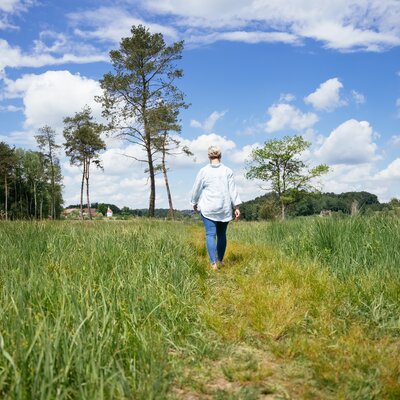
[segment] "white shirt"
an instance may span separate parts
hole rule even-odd
[[[192,191],[191,202],[192,206],[197,205],[203,216],[214,221],[229,222],[232,218],[232,207],[242,203],[237,192],[232,170],[220,163],[216,165],[209,164],[201,169],[197,175]]]

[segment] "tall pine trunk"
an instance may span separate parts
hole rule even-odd
[[[92,218],[90,207],[91,207],[89,195],[89,172],[90,160],[86,160],[88,161],[85,161],[86,167],[85,175],[86,181],[86,188],[87,204],[89,219],[93,219]]]
[[[152,141],[151,136],[147,122],[144,117],[144,129],[146,136],[146,148],[148,164],[149,168],[148,167],[150,182],[150,187],[149,210],[149,217],[154,217],[155,215],[155,174],[153,157],[152,150]],[[142,113],[145,117],[146,114],[146,109],[144,105],[142,107]]]
[[[148,158],[149,170],[150,184],[150,188],[149,209],[149,217],[154,217],[155,215],[155,174],[153,160],[152,156],[151,149],[147,149]]]
[[[165,146],[165,142],[166,138],[164,136],[164,140],[162,150],[162,169],[164,177],[167,193],[168,200],[169,204],[169,213],[170,217],[174,220],[175,218],[173,206],[171,193],[167,174],[167,170],[165,161],[166,151]]]
[[[81,185],[80,202],[80,217],[83,221],[83,196],[84,188],[85,170],[85,163],[83,163],[83,169]]]

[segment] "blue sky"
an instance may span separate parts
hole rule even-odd
[[[161,32],[168,43],[185,39],[185,47],[181,64],[185,76],[177,84],[186,94],[191,107],[181,112],[182,124],[181,141],[195,153],[195,160],[179,155],[169,160],[173,196],[176,208],[188,208],[191,188],[196,172],[206,161],[206,148],[212,144],[220,145],[223,151],[223,162],[234,170],[241,196],[245,201],[263,193],[258,184],[244,179],[244,165],[252,148],[271,138],[280,138],[286,135],[301,134],[313,144],[304,156],[312,164],[327,163],[332,171],[322,179],[323,190],[337,192],[364,190],[376,193],[381,201],[400,196],[400,37],[400,2],[393,0],[339,0],[332,2],[305,0],[134,0],[98,1],[0,0],[0,140],[20,147],[35,149],[34,135],[45,123],[55,128],[62,143],[62,119],[80,110],[86,104],[91,106],[96,117],[101,119],[101,108],[93,99],[100,91],[98,80],[111,69],[107,52],[117,47],[121,38],[128,36],[132,25],[144,24],[153,32]],[[92,178],[92,200],[135,208],[148,207],[148,189],[144,166],[123,155],[137,155],[140,150],[135,146],[107,138],[108,149],[102,154],[104,171],[94,171]],[[69,165],[67,159],[60,153],[64,177],[65,205],[79,201],[80,170]],[[168,206],[161,176],[157,181],[157,207]]]

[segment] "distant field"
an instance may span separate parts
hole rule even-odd
[[[392,217],[362,217],[338,219],[300,219],[270,223],[231,223],[228,234],[230,239],[225,268],[214,273],[208,270],[201,224],[145,220],[80,222],[0,222],[0,398],[11,399],[359,399],[399,399],[400,392],[400,222]]]

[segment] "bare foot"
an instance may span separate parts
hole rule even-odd
[[[217,263],[212,263],[210,266],[212,270],[215,270],[213,271],[217,270]]]
[[[226,266],[225,265],[224,261],[219,261],[219,265],[222,267]]]

